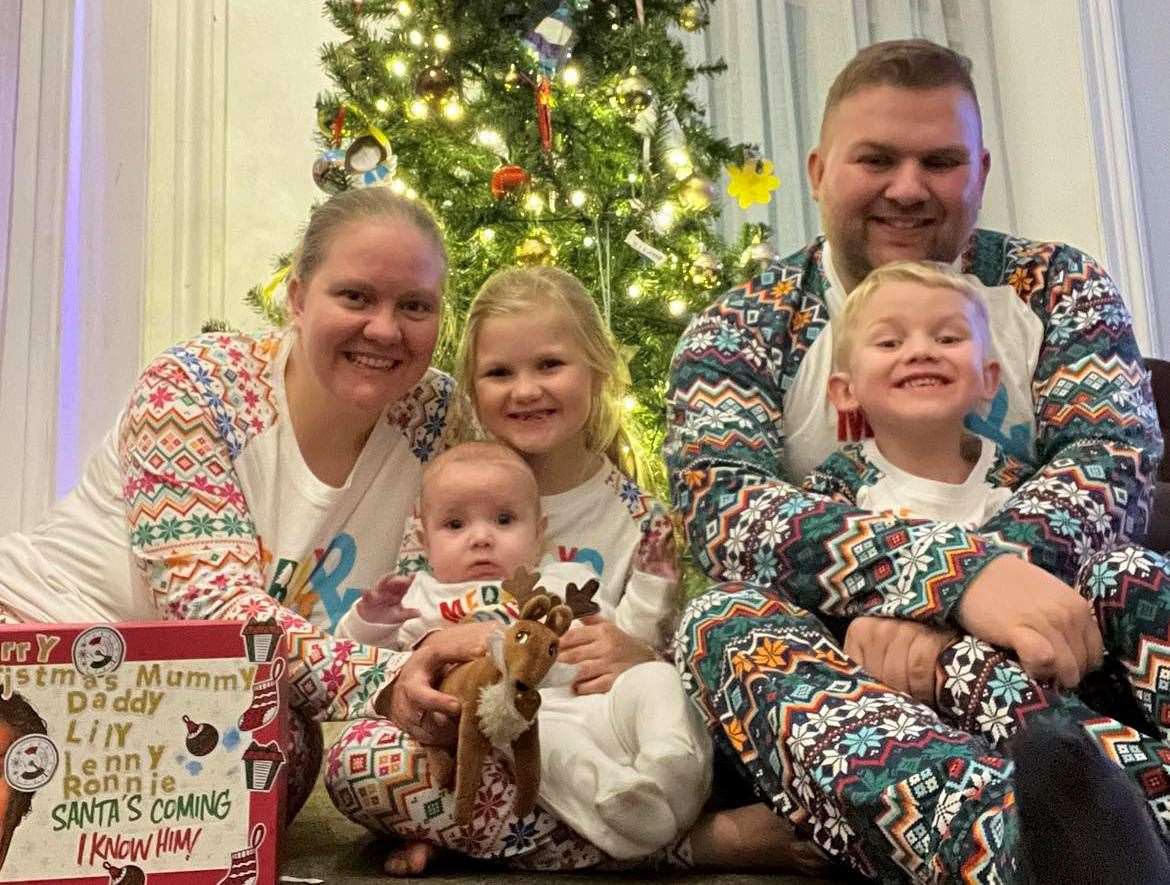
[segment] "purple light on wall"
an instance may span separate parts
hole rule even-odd
[[[69,114],[69,135],[63,240],[62,288],[59,307],[58,354],[58,390],[54,476],[56,497],[60,497],[76,486],[79,476],[79,432],[82,391],[80,378],[81,316],[82,283],[81,200],[85,98],[85,56],[86,36],[85,15],[87,3],[73,3],[73,24]]]

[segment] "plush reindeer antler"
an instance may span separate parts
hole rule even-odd
[[[540,577],[538,572],[530,572],[523,566],[519,566],[511,578],[502,581],[502,588],[514,598],[518,606],[522,609],[527,601],[536,595],[545,592],[537,586]]]
[[[591,579],[579,588],[573,583],[569,583],[566,588],[566,603],[572,611],[574,618],[580,618],[585,616],[600,613],[600,607],[591,599],[599,589],[599,582],[595,579]]]

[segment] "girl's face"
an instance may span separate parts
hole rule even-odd
[[[475,341],[474,381],[477,417],[486,432],[526,456],[562,456],[586,453],[585,428],[594,398],[595,376],[570,326],[552,308],[524,314],[491,317],[481,322]]]
[[[293,322],[300,334],[294,356],[324,405],[371,420],[417,385],[430,364],[439,329],[441,291],[445,273],[443,260],[430,241],[407,222],[389,219],[354,222],[335,230],[321,264],[307,281],[294,281],[288,290]]]

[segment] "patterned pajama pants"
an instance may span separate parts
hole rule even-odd
[[[1020,878],[1016,863],[1019,820],[1012,784],[1013,766],[998,747],[1003,738],[1043,716],[1079,723],[1142,788],[1163,830],[1170,824],[1170,749],[1164,743],[1170,724],[1170,561],[1132,545],[1094,556],[1082,567],[1076,585],[1095,605],[1107,652],[1123,666],[1135,696],[1164,739],[1156,740],[1088,708],[1077,696],[1040,688],[1005,654],[970,636],[957,640],[939,656],[937,712],[875,681],[845,656],[821,622],[798,606],[746,584],[721,584],[688,605],[679,629],[679,662],[686,687],[708,716],[717,743],[739,760],[742,772],[777,810],[809,830],[817,845],[867,876],[885,882],[1014,882]]]
[[[512,811],[515,789],[507,762],[495,751],[485,766],[471,826],[464,828],[454,821],[454,795],[431,782],[425,750],[388,720],[362,720],[349,726],[329,751],[325,782],[333,803],[348,818],[374,832],[401,839],[419,839],[473,858],[498,861],[515,868],[565,870],[596,866],[608,862],[608,856],[540,807],[521,820]]]

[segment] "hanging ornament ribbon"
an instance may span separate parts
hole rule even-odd
[[[535,94],[538,130],[543,151],[547,153],[551,150],[552,144],[551,109],[552,103],[550,81],[542,74],[538,79]]]
[[[640,27],[645,27],[645,13],[643,0],[635,0],[636,13]]]
[[[331,145],[334,149],[340,147],[343,128],[346,115],[346,108],[344,104],[339,107],[331,128]]]

